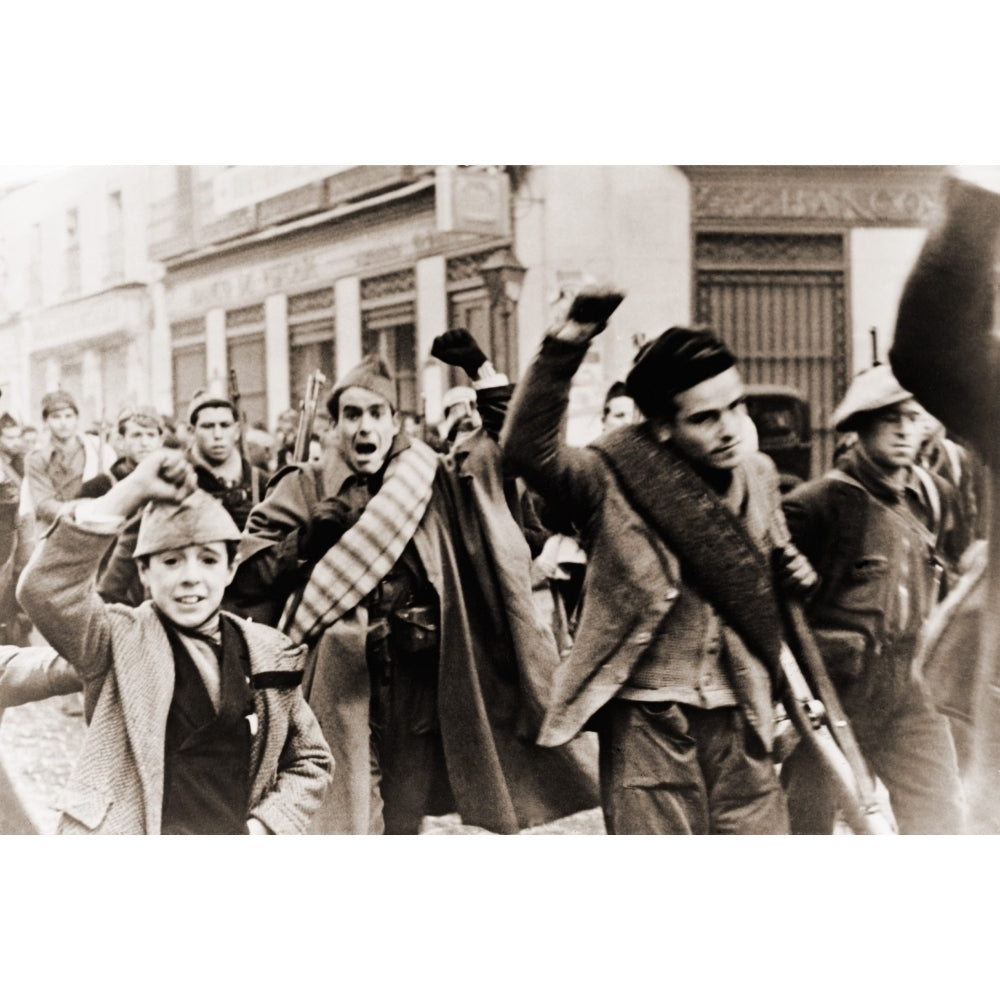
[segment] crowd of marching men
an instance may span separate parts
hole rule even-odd
[[[884,363],[857,375],[833,416],[842,443],[832,470],[785,493],[748,417],[738,359],[709,329],[673,327],[641,346],[625,379],[608,390],[602,434],[583,448],[564,440],[570,385],[594,338],[606,328],[624,295],[604,287],[567,297],[516,388],[463,329],[435,339],[432,355],[466,376],[444,396],[444,423],[430,430],[398,410],[395,383],[380,356],[367,357],[323,395],[312,382],[301,411],[283,414],[273,432],[243,425],[239,404],[227,393],[199,392],[177,425],[146,406],[126,408],[105,435],[80,434],[77,401],[62,389],[44,396],[37,440],[7,414],[0,416],[0,505],[4,513],[0,706],[80,690],[87,734],[58,804],[60,833],[418,833],[424,817],[457,812],[465,823],[508,834],[600,805],[608,833],[831,833],[844,821],[861,832],[959,833],[967,827],[966,771],[978,760],[970,695],[956,698],[951,665],[927,664],[928,622],[984,568],[983,470]],[[951,204],[969,196],[968,185],[952,181]]]

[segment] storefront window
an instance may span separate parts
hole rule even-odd
[[[175,347],[173,351],[173,372],[174,414],[177,421],[185,421],[187,416],[187,408],[195,392],[205,386],[206,352],[204,342],[180,347]]]
[[[422,412],[417,377],[415,325],[411,322],[392,326],[369,326],[366,320],[362,335],[362,350],[365,355],[377,351],[381,353],[392,373],[396,386],[399,411],[415,414]]]

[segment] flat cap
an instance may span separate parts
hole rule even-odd
[[[59,389],[48,393],[44,395],[41,402],[43,419],[47,418],[49,414],[58,410],[68,408],[79,414],[79,409],[73,396],[66,390]]]

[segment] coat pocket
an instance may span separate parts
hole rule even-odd
[[[103,822],[113,801],[106,792],[87,787],[76,787],[67,790],[56,806],[67,817],[91,831],[96,830]]]
[[[888,604],[889,591],[893,584],[888,558],[881,555],[866,555],[856,560],[844,579],[833,603],[842,610],[864,614],[883,613]]]

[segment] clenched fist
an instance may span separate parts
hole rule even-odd
[[[488,359],[468,330],[461,328],[456,328],[436,337],[432,343],[431,356],[447,364],[461,368],[473,382],[480,368]]]

